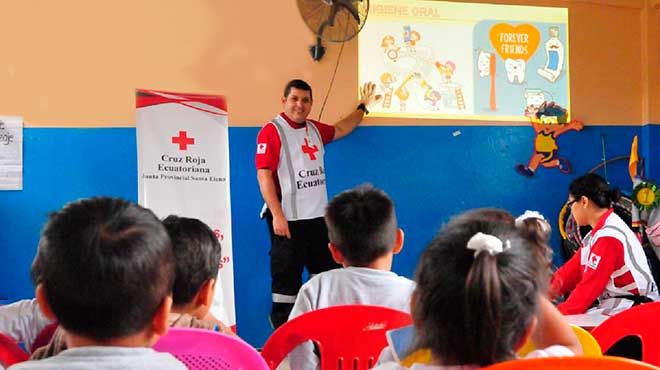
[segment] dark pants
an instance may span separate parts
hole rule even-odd
[[[271,241],[271,251],[270,249],[273,302],[270,318],[274,329],[286,322],[295,301],[296,296],[302,284],[302,274],[305,267],[310,275],[340,267],[332,258],[328,248],[328,233],[323,217],[308,220],[288,221],[291,239],[273,234],[272,214],[268,211],[265,216],[269,229]]]

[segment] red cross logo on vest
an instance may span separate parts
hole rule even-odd
[[[315,153],[318,152],[318,148],[316,144],[313,147],[309,145],[308,140],[307,138],[304,139],[305,145],[302,146],[302,149],[303,153],[308,154],[310,158],[310,160],[316,160],[316,158]]]
[[[588,267],[592,268],[592,269],[596,270],[600,261],[601,257],[592,252],[589,256],[588,261]]]
[[[179,131],[179,136],[173,136],[170,141],[174,144],[178,144],[179,146],[179,150],[184,151],[186,151],[188,145],[194,145],[195,143],[195,139],[191,137],[192,138],[187,138],[187,132],[185,131]]]

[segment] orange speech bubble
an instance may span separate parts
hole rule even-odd
[[[502,59],[522,59],[526,61],[534,54],[540,43],[540,32],[536,27],[530,24],[523,24],[515,26],[505,23],[498,23],[491,28],[489,35],[491,43]]]

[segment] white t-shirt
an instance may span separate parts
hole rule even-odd
[[[23,343],[27,349],[31,348],[34,341],[38,335],[51,321],[44,317],[40,310],[36,299],[29,299],[15,302],[11,304],[0,306],[0,331],[20,343]]]
[[[134,347],[91,346],[68,349],[55,356],[41,360],[26,361],[12,366],[7,370],[54,370],[58,369],[75,370],[143,370],[147,369],[166,370],[186,370],[187,367],[170,354],[158,352],[150,348]]]
[[[410,312],[410,298],[415,285],[413,281],[389,271],[358,267],[347,267],[324,272],[315,276],[302,286],[297,296],[296,301],[289,317],[290,320],[306,312],[338,305],[357,304],[383,306],[407,312]],[[316,369],[320,366],[318,358],[313,352],[313,342],[306,342],[294,349],[289,356],[291,370]]]
[[[402,366],[396,362],[387,362],[373,368],[372,370],[476,370],[481,368],[477,365],[457,365],[451,366],[433,365],[421,364],[415,363],[412,367],[408,368]],[[571,350],[566,347],[558,345],[556,345],[546,348],[533,351],[523,358],[529,359],[530,358],[553,357],[571,357],[576,355]]]

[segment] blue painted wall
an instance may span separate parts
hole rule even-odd
[[[641,141],[639,150],[640,156],[644,156],[647,163],[645,167],[647,172],[646,175],[647,178],[655,180],[656,182],[660,182],[660,124],[649,124],[642,127]]]
[[[526,163],[532,153],[534,133],[530,127],[505,126],[497,127],[360,127],[353,135],[328,146],[327,161],[328,187],[330,196],[363,182],[370,182],[388,192],[396,202],[399,221],[406,234],[406,243],[403,252],[395,258],[394,270],[411,277],[420,252],[440,226],[452,215],[474,207],[493,206],[506,208],[517,215],[527,209],[538,210],[550,218],[556,229],[556,217],[567,197],[566,190],[573,175],[564,175],[555,169],[541,169],[533,179],[522,178],[513,169],[517,163]],[[50,129],[28,128],[24,130],[24,191],[0,192],[0,226],[0,255],[3,266],[0,270],[0,303],[33,296],[33,288],[29,278],[29,267],[37,245],[39,232],[48,212],[59,209],[64,203],[78,198],[99,195],[116,196],[135,201],[137,197],[135,132],[134,128],[100,129]],[[253,161],[255,138],[259,129],[232,127],[230,133],[231,182],[237,314],[239,334],[255,346],[261,346],[271,332],[267,319],[270,302],[267,226],[257,217],[261,204]],[[602,157],[601,140],[605,137],[607,157],[629,154],[632,136],[642,134],[642,155],[658,157],[658,151],[650,144],[660,142],[660,130],[656,124],[641,127],[619,126],[590,126],[580,133],[570,132],[559,138],[560,154],[571,160],[575,174],[582,174],[598,164]],[[608,166],[608,180],[625,190],[630,188],[626,162]],[[657,159],[647,162],[649,174],[660,175]],[[559,245],[556,232],[552,243]]]

